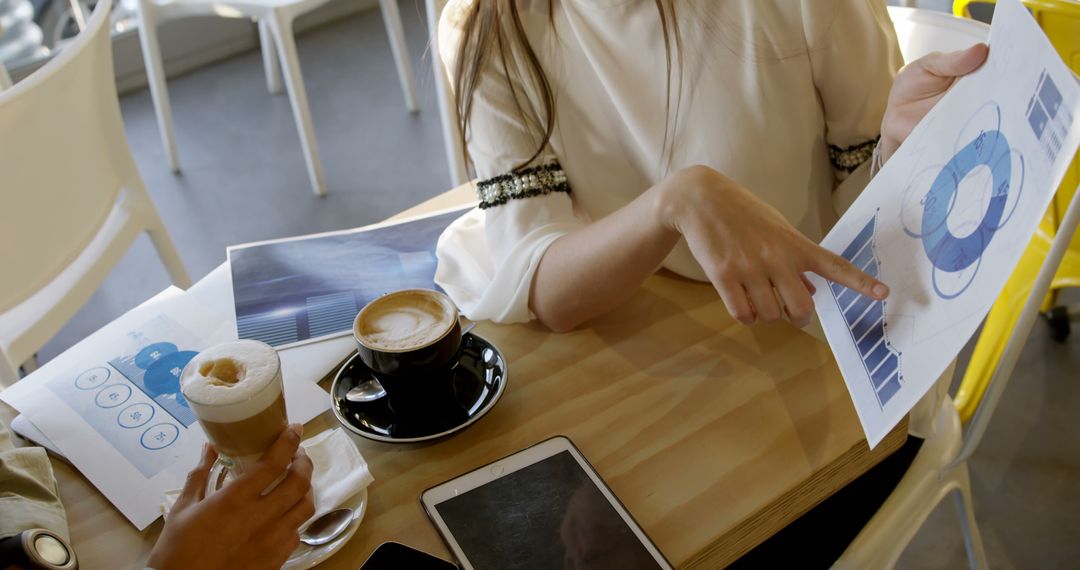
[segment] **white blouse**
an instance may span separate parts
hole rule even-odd
[[[654,0],[518,0],[522,23],[555,95],[556,123],[550,146],[531,167],[551,165],[520,186],[498,185],[537,150],[536,130],[523,123],[496,54],[491,56],[474,97],[468,145],[487,209],[474,209],[450,226],[439,240],[436,280],[470,319],[510,322],[530,321],[529,297],[535,271],[546,249],[561,236],[621,208],[672,171],[700,163],[720,171],[771,204],[810,239],[819,241],[870,179],[870,153],[877,138],[891,84],[903,61],[884,0],[684,0],[675,2],[683,50],[682,76],[673,55],[672,123],[665,138],[666,58],[662,31]],[[454,70],[465,11],[472,0],[450,0],[439,25],[439,50],[448,70]],[[926,438],[952,376],[951,367],[912,414],[909,432]],[[704,282],[705,275],[682,241],[663,262],[665,269]],[[555,27],[548,21],[548,2],[554,3]],[[525,91],[538,109],[537,93]],[[522,82],[510,71],[521,93]]]
[[[834,197],[846,207],[865,184],[867,164],[837,192],[848,172],[830,162],[830,149],[865,158],[877,137],[891,82],[902,61],[884,0],[705,0],[676,2],[683,61],[681,79],[676,55],[672,57],[672,101],[665,149],[666,56],[659,17],[653,0],[554,0],[555,27],[548,22],[548,0],[519,0],[522,23],[555,95],[556,124],[550,147],[534,165],[557,163],[565,173],[570,192],[502,194],[505,203],[472,211],[452,225],[439,241],[437,281],[469,318],[509,322],[530,321],[529,296],[533,275],[547,247],[559,237],[619,209],[674,170],[700,163],[719,170],[773,206],[811,239],[818,242],[837,219]],[[474,97],[468,145],[479,181],[509,174],[537,150],[537,139],[520,117],[496,53],[491,55]],[[450,0],[439,23],[439,47],[447,68],[454,71],[464,14],[472,0]],[[682,241],[662,266],[688,278],[706,280],[702,270]]]

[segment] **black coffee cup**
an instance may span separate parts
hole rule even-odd
[[[435,400],[444,400],[451,389],[452,375],[449,370],[458,357],[462,340],[461,327],[458,311],[450,299],[441,292],[425,289],[409,289],[386,294],[370,302],[358,314],[352,327],[360,360],[375,373],[394,403],[409,404]]]

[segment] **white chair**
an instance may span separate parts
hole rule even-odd
[[[935,421],[936,433],[925,441],[901,481],[879,510],[836,562],[834,568],[892,568],[929,515],[946,495],[952,495],[958,512],[969,561],[973,568],[987,568],[987,561],[973,510],[967,460],[978,446],[1009,379],[1058,267],[1080,220],[1080,199],[1074,198],[1070,205],[992,379],[990,385],[965,435],[954,402],[948,398],[943,402]],[[889,8],[905,60],[910,61],[932,51],[949,51],[968,47],[987,38],[989,27],[984,24],[940,13],[902,8]]]
[[[108,17],[110,2],[99,2],[85,29],[51,61],[9,89],[0,92],[0,240],[0,360],[0,385],[9,385],[18,379],[18,369],[82,307],[141,232],[148,233],[174,284],[189,287],[189,277],[137,171],[123,127],[115,85]]]
[[[456,103],[448,72],[444,66],[440,55],[438,37],[438,23],[447,0],[426,0],[426,8],[430,38],[432,65],[443,136],[450,174],[452,187],[460,186],[470,180],[464,157],[463,148],[461,142]]]
[[[165,75],[157,34],[158,25],[167,20],[192,16],[209,15],[231,18],[250,18],[258,21],[263,58],[269,92],[275,94],[281,92],[282,72],[300,137],[311,184],[315,193],[320,196],[326,193],[323,170],[318,153],[305,89],[298,59],[293,29],[293,19],[325,4],[329,0],[139,0],[139,32],[145,65],[163,144],[172,170],[178,173],[180,169],[174,135]],[[413,78],[401,20],[396,0],[380,0],[381,9],[409,112],[417,112]]]

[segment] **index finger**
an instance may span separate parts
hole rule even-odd
[[[301,440],[302,428],[299,424],[291,424],[282,432],[271,446],[259,460],[248,470],[238,477],[233,484],[242,487],[249,493],[259,495],[284,474],[289,467]]]
[[[878,300],[883,300],[889,295],[889,288],[882,282],[862,271],[846,259],[823,248],[818,247],[818,254],[814,255],[810,270],[824,278],[853,290],[865,296]]]
[[[204,500],[209,473],[217,457],[217,453],[210,444],[204,444],[199,464],[193,470],[188,473],[184,486],[172,509],[174,511],[181,510],[189,505]]]

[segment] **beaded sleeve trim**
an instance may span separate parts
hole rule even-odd
[[[549,194],[555,192],[563,192],[569,194],[571,190],[564,171],[557,162],[532,167],[519,171],[490,178],[477,183],[477,192],[480,209],[487,209],[504,204],[513,199],[521,199]]]
[[[865,162],[871,158],[880,138],[878,138],[844,148],[829,144],[829,157],[832,165],[835,169],[851,173]]]

